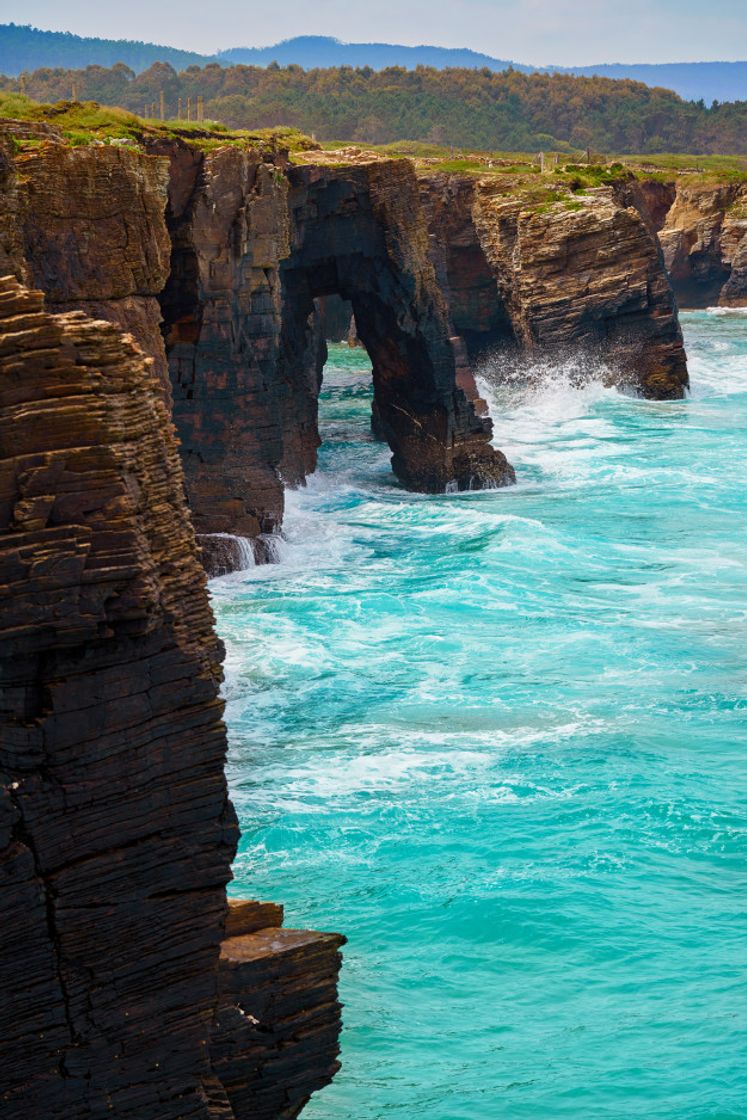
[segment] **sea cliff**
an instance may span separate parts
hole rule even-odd
[[[339,1018],[335,987],[342,937],[280,930],[278,908],[237,907],[226,930],[226,887],[239,833],[224,777],[226,735],[219,692],[222,658],[187,508],[176,440],[152,359],[114,325],[74,312],[54,315],[44,311],[42,295],[7,277],[0,281],[0,629],[2,639],[0,747],[0,975],[4,992],[0,1051],[2,1116],[80,1118],[103,1115],[142,1120],[289,1117],[335,1072]],[[268,1101],[257,1113],[252,1099]]]
[[[50,123],[4,122],[0,133],[0,332],[0,584],[4,590],[0,782],[0,851],[5,879],[0,966],[8,1010],[3,1025],[3,1105],[9,1118],[109,1115],[136,1120],[291,1120],[336,1071],[341,1012],[336,992],[342,936],[284,929],[278,906],[225,900],[238,831],[225,783],[226,738],[220,694],[222,653],[209,608],[205,577],[271,558],[282,524],[284,487],[301,485],[316,466],[318,398],[326,352],[323,317],[338,296],[372,362],[375,433],[388,442],[399,482],[419,492],[502,487],[514,481],[513,468],[491,442],[492,426],[474,376],[486,354],[525,358],[577,348],[602,352],[614,379],[653,399],[682,396],[688,377],[675,303],[657,233],[676,273],[665,230],[697,225],[690,202],[604,186],[576,199],[568,192],[537,200],[515,185],[435,171],[423,175],[402,159],[292,160],[277,142],[224,142],[211,135],[143,134],[139,143],[71,145]],[[719,201],[716,242],[738,288],[741,219]]]
[[[680,307],[701,308],[710,306],[735,307],[747,306],[747,186],[739,177],[728,181],[710,180],[704,176],[682,175],[668,180],[643,178],[630,194],[630,199],[657,235],[663,250],[665,264]]]
[[[356,332],[373,361],[375,432],[392,447],[392,467],[404,486],[425,492],[511,484],[514,469],[491,443],[492,425],[472,376],[482,354],[492,346],[530,354],[586,347],[601,350],[621,381],[650,397],[681,396],[687,383],[686,362],[672,293],[651,219],[611,187],[537,203],[517,181],[479,179],[473,175],[417,174],[408,160],[355,157],[333,163],[307,151],[300,165],[273,139],[255,143],[170,133],[144,134],[140,143],[68,146],[50,125],[4,123],[3,174],[6,186],[0,229],[7,269],[44,290],[53,310],[81,309],[127,328],[154,362],[176,423],[189,505],[208,571],[214,574],[272,558],[282,523],[285,487],[301,485],[316,465],[318,397],[326,351],[320,312],[332,297],[341,297],[354,313]]]

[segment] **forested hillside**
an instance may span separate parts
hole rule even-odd
[[[190,66],[179,74],[169,65],[158,62],[139,75],[121,64],[112,68],[89,67],[84,70],[42,69],[18,79],[0,79],[0,89],[19,90],[44,103],[76,96],[123,107],[144,115],[154,115],[163,91],[167,117],[186,112],[187,99],[203,98],[205,116],[239,129],[290,125],[324,140],[338,139],[372,143],[409,139],[483,150],[592,149],[602,153],[688,152],[695,153],[743,153],[747,151],[747,101],[711,107],[682,100],[674,93],[630,81],[613,81],[605,78],[464,69],[341,68],[304,71],[300,67]]]
[[[560,73],[633,80],[675,91],[686,100],[729,101],[747,99],[747,61],[730,61],[641,64],[604,63],[592,65],[539,67],[495,57],[465,48],[369,42],[350,43],[329,36],[299,35],[268,46],[233,46],[205,55],[143,42],[95,38],[0,23],[0,73],[13,76],[42,67],[82,68],[91,65],[111,66],[121,61],[137,74],[158,60],[179,67],[213,61],[226,66],[236,64],[266,66],[274,61],[282,66],[299,65],[306,69],[350,66],[383,69],[389,67],[486,68],[498,72],[510,67],[528,73]]]

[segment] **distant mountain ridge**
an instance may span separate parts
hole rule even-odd
[[[508,60],[498,59],[467,48],[449,48],[423,45],[411,46],[381,43],[347,43],[334,38],[321,36],[298,36],[271,46],[255,48],[245,47],[233,48],[217,52],[217,59],[226,64],[267,65],[274,61],[283,66],[294,64],[300,65],[305,69],[347,66],[358,67],[368,66],[376,70],[397,66],[413,69],[419,65],[442,69],[453,67],[475,69],[486,67],[494,71],[501,71],[511,67],[526,73],[536,69]]]
[[[651,87],[661,87],[672,90],[685,100],[696,101],[702,100],[708,104],[718,101],[722,103],[747,100],[747,61],[715,61],[707,62],[648,64],[607,64],[572,68],[552,67],[546,68],[546,72],[559,72],[582,76],[597,76],[615,79],[629,79],[641,82]]]
[[[129,40],[111,40],[78,36],[68,32],[54,32],[9,23],[0,26],[0,73],[14,77],[25,71],[32,71],[43,67],[72,69],[95,65],[109,67],[122,62],[138,74],[157,61],[168,62],[178,70],[193,64],[204,65],[210,61],[218,61],[197,53],[161,45]]]
[[[294,64],[306,69],[347,66],[380,69],[397,65],[411,70],[420,65],[441,69],[452,67],[479,69],[483,67],[498,72],[511,68],[526,73],[559,73],[637,80],[651,87],[671,89],[687,100],[728,102],[747,99],[747,61],[644,64],[609,63],[575,67],[535,67],[504,59],[499,59],[468,49],[376,43],[346,43],[328,36],[298,36],[267,47],[235,47],[207,55],[139,41],[98,39],[10,24],[0,25],[0,73],[13,77],[43,67],[72,69],[95,65],[108,67],[120,62],[139,74],[157,61],[167,62],[179,71],[190,65],[204,66],[208,64],[267,66],[274,61],[283,66]]]

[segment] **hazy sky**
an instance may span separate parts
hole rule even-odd
[[[747,59],[747,0],[489,0],[333,0],[247,0],[181,0],[177,3],[133,0],[118,4],[89,0],[0,0],[0,21],[111,38],[129,38],[169,44],[206,53],[231,46],[261,46],[300,34],[334,35],[348,41],[373,41],[470,47],[501,58],[540,65],[552,63],[563,65],[609,62],[638,62]]]

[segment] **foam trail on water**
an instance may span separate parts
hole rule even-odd
[[[258,539],[264,552],[265,558],[265,562],[269,564],[277,564],[282,563],[287,553],[286,542],[284,536],[279,533],[273,533],[271,534],[261,534]]]
[[[691,396],[696,400],[740,394],[747,391],[747,365],[743,352],[744,327],[747,308],[714,308],[698,311],[682,312],[680,317],[686,332],[688,361],[691,385]]]
[[[342,1074],[303,1114],[310,1120],[489,1120],[500,1111],[514,1120],[647,1117],[744,1117],[744,1032],[734,996],[742,973],[747,725],[743,685],[747,535],[747,319],[700,312],[683,315],[694,395],[682,401],[654,402],[626,395],[610,381],[612,371],[588,356],[537,363],[508,379],[495,362],[481,379],[496,425],[496,441],[516,465],[519,485],[494,492],[427,496],[405,492],[391,475],[388,449],[370,439],[370,369],[363,354],[332,346],[323,384],[319,470],[307,487],[288,493],[281,561],[211,584],[219,629],[228,651],[225,692],[230,733],[229,782],[244,833],[233,892],[283,899],[291,926],[340,929],[350,936],[340,992],[346,1008]]]

